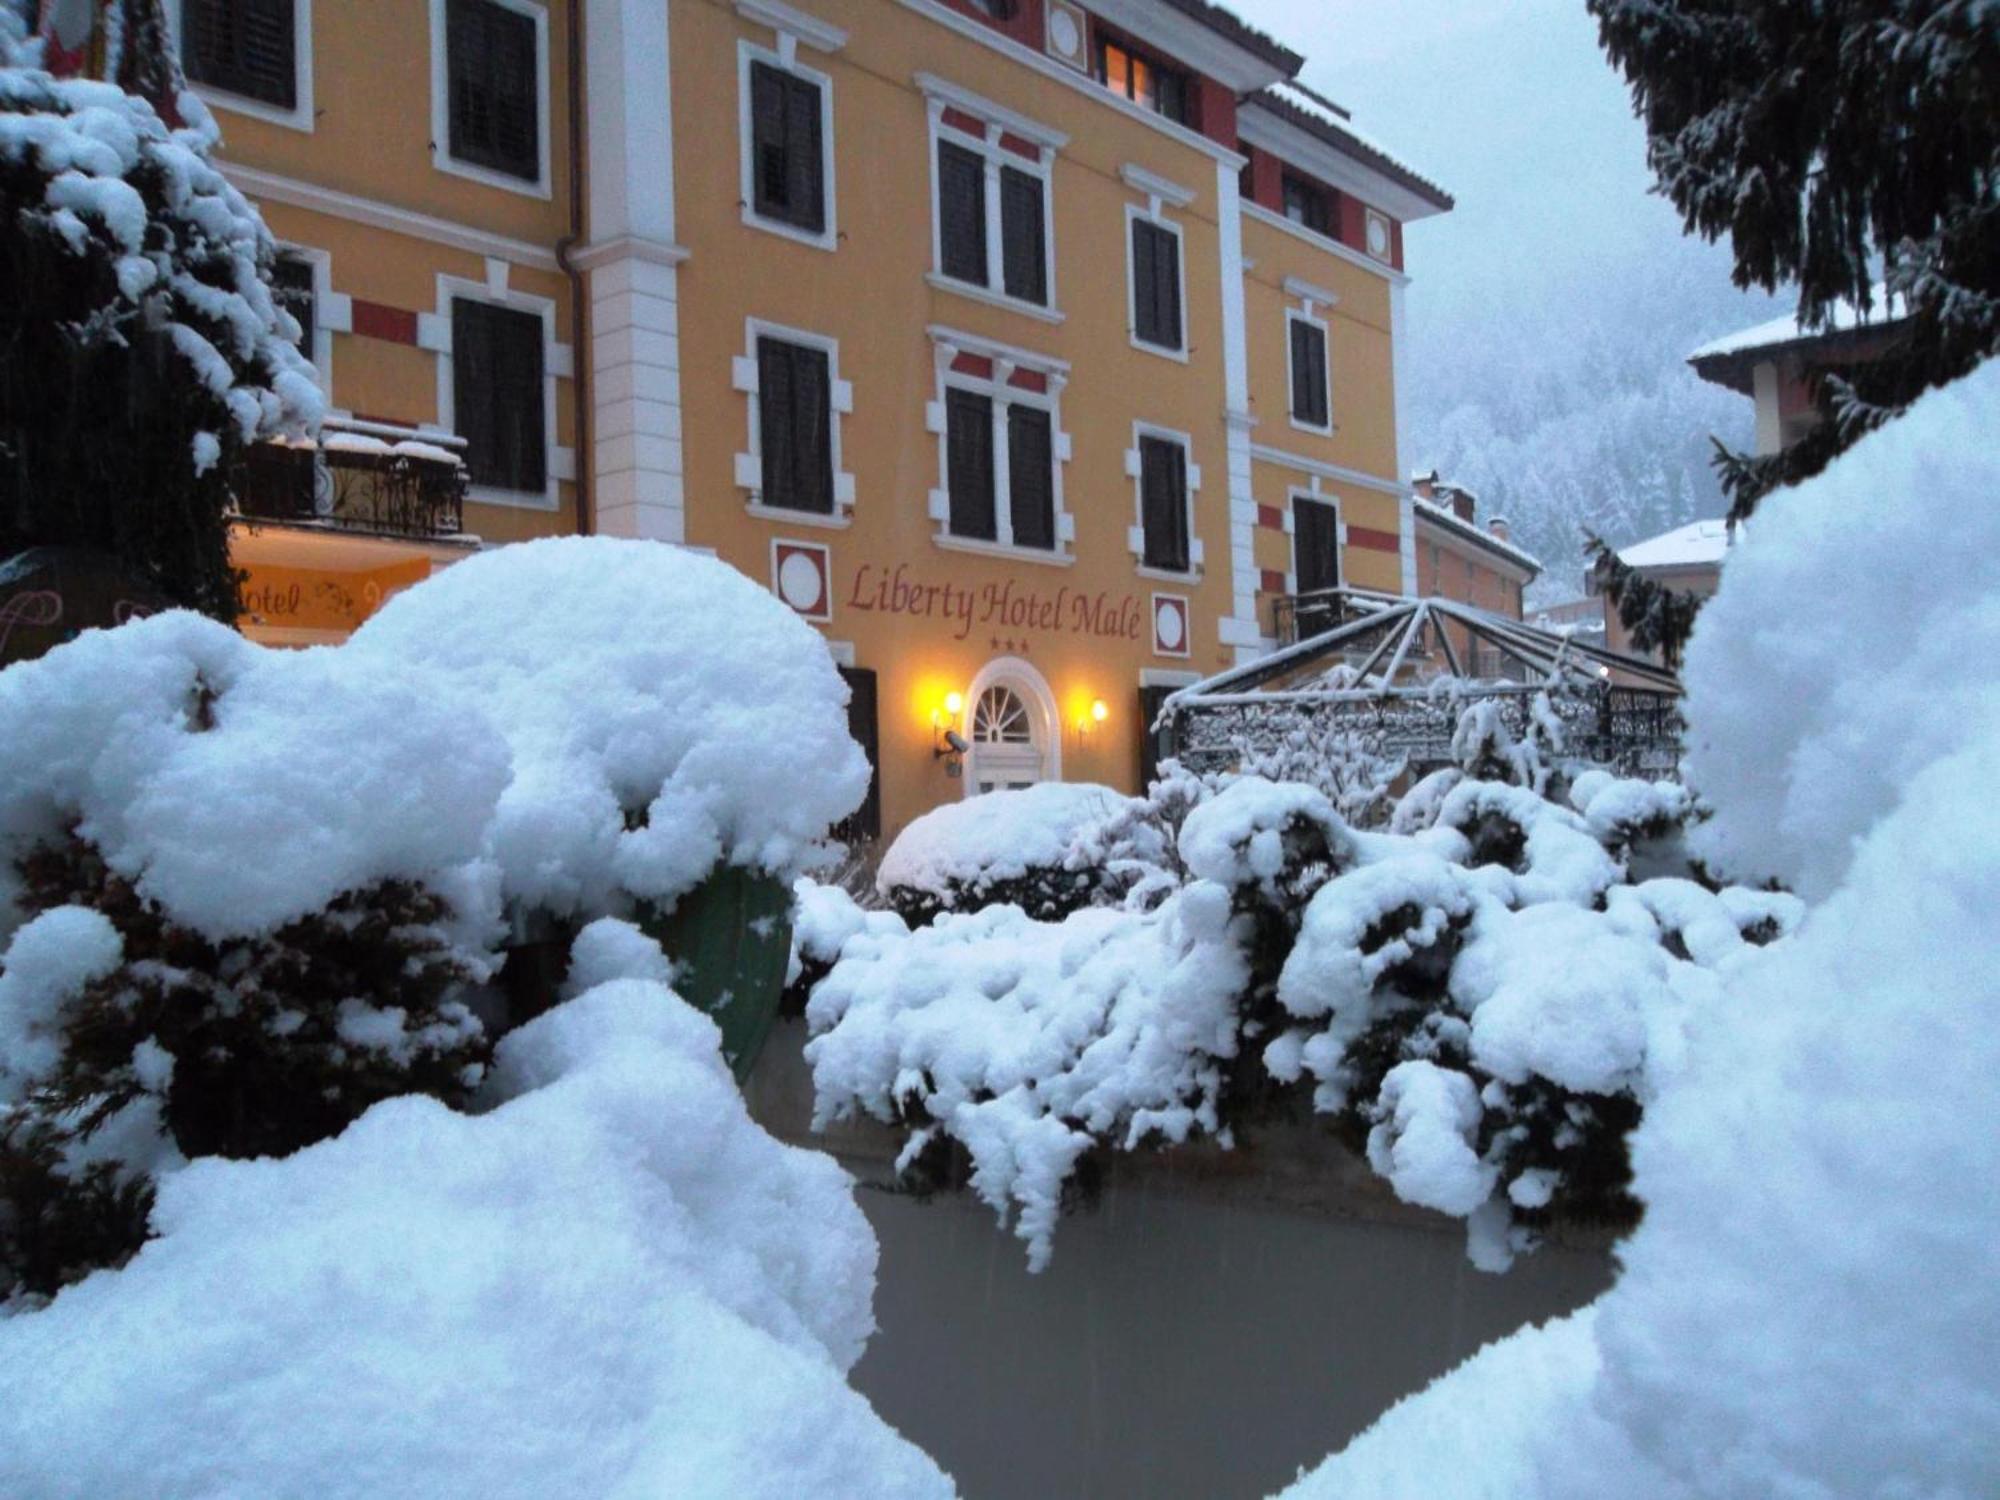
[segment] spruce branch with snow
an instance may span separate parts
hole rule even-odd
[[[1960,378],[2000,349],[2000,30],[1988,0],[1885,0],[1878,4],[1804,8],[1774,0],[1745,5],[1698,0],[1588,0],[1607,53],[1627,78],[1647,128],[1651,169],[1691,233],[1730,241],[1739,286],[1797,287],[1802,332],[1829,328],[1844,309],[1866,313],[1886,295],[1901,321],[1890,347],[1815,383],[1820,421],[1779,453],[1753,457],[1718,446],[1717,467],[1734,524],[1749,518],[1766,494],[1817,474],[1861,437],[1903,413],[1926,391]],[[1699,604],[1625,567],[1607,549],[1592,545],[1603,586],[1637,640],[1677,657]]]

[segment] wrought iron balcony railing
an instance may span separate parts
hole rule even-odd
[[[462,438],[369,422],[328,420],[316,442],[271,441],[250,446],[233,480],[237,511],[246,519],[331,530],[421,539],[454,538],[462,532],[466,477],[458,451],[465,444]]]

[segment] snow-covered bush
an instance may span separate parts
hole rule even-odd
[[[664,978],[667,958],[650,937],[610,918],[666,909],[726,860],[788,880],[866,787],[866,761],[846,733],[843,684],[813,632],[764,591],[720,563],[660,545],[571,538],[484,553],[395,599],[347,646],[304,653],[268,650],[185,611],[92,633],[0,675],[0,946],[0,1053],[0,1106],[20,1115],[6,1137],[24,1156],[0,1168],[30,1194],[12,1206],[17,1244],[75,1242],[38,1166],[58,1147],[79,1190],[130,1221],[90,1173],[113,1160],[117,1190],[188,1156],[284,1153],[338,1131],[379,1098],[418,1090],[456,1104],[477,1084],[503,1008],[482,986],[500,966],[509,933],[550,915],[590,933],[570,959],[572,992],[611,972]],[[41,1292],[88,1262],[0,1262],[0,1292],[20,1281]],[[38,960],[53,945],[92,958],[86,969]]]
[[[1817,899],[1790,940],[1719,963],[1712,992],[1685,1016],[1679,1063],[1651,1099],[1633,1141],[1634,1193],[1646,1206],[1615,1287],[1578,1316],[1507,1338],[1399,1407],[1290,1493],[1292,1500],[1398,1500],[1414,1493],[1475,1500],[1809,1496],[1984,1496],[2000,1472],[2000,1207],[1989,1185],[2000,1138],[2000,1027],[1999,821],[1991,788],[2000,780],[2000,611],[1990,559],[2000,542],[2000,460],[1989,438],[2000,403],[2000,365],[1990,364],[1861,442],[1817,479],[1764,500],[1746,546],[1698,623],[1688,660],[1690,764],[1715,814],[1698,833],[1725,867],[1780,873]],[[1655,910],[1695,956],[1724,931],[1679,884],[1650,882]],[[1871,559],[1866,587],[1854,584],[1855,557]],[[1613,888],[1608,917],[1631,900]]]
[[[182,94],[188,126],[171,130],[148,103],[108,83],[66,80],[10,64],[13,50],[0,41],[0,308],[0,456],[10,480],[0,492],[0,557],[33,545],[68,545],[107,552],[170,599],[226,621],[240,613],[236,576],[229,563],[226,517],[232,472],[247,443],[317,423],[322,403],[312,366],[297,351],[298,325],[274,300],[268,282],[276,250],[258,215],[207,159],[217,133],[197,98]]]
[[[1596,820],[1517,785],[1469,779],[1456,770],[1413,788],[1391,835],[1349,829],[1317,788],[1237,776],[1186,810],[1163,871],[1177,872],[1164,899],[1038,920],[1010,906],[942,917],[924,932],[844,921],[832,964],[807,1007],[819,1123],[863,1113],[910,1131],[902,1165],[925,1184],[949,1178],[956,1151],[973,1187],[1029,1242],[1031,1265],[1044,1264],[1067,1183],[1101,1151],[1233,1133],[1283,1114],[1323,1113],[1404,1200],[1468,1219],[1474,1262],[1499,1270],[1547,1223],[1631,1224],[1626,1135],[1681,1054],[1681,1028],[1720,970],[1796,925],[1798,901],[1783,895],[1634,877],[1628,851],[1639,834],[1677,825],[1689,803],[1672,785],[1578,778]]]
[[[1085,908],[1055,922],[1037,922],[1010,905],[942,917],[913,933],[864,930],[848,937],[830,974],[815,990],[806,1015],[815,1036],[806,1046],[817,1089],[816,1124],[859,1110],[912,1131],[899,1166],[914,1165],[927,1147],[955,1140],[971,1153],[971,1185],[1003,1218],[1016,1209],[1031,1268],[1045,1265],[1066,1182],[1085,1153],[1100,1139],[1130,1150],[1152,1136],[1175,1142],[1220,1128],[1221,1061],[1236,1049],[1235,1000],[1249,976],[1230,935],[1229,892],[1213,882],[1196,881],[1150,912]]]
[[[941,805],[913,820],[893,842],[882,859],[877,876],[877,891],[908,923],[922,926],[944,913],[1011,903],[1037,918],[1051,920],[1122,895],[1107,864],[1078,843],[1130,810],[1131,799],[1096,784],[1048,782],[1021,789],[996,791]]]
[[[126,1267],[72,1285],[44,1309],[0,1319],[0,1491],[10,1495],[496,1496],[714,1495],[749,1500],[826,1496],[943,1500],[953,1487],[928,1459],[889,1429],[844,1382],[871,1332],[876,1246],[844,1173],[829,1157],[780,1145],[749,1120],[710,1021],[658,985],[626,980],[598,987],[505,1037],[473,1114],[414,1097],[379,1104],[339,1137],[281,1159],[197,1161],[160,1179],[154,1238]]]

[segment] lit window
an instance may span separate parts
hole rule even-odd
[[[1118,95],[1181,124],[1189,124],[1191,87],[1188,75],[1184,71],[1150,58],[1108,38],[1099,37],[1094,60],[1094,73],[1099,82]]]

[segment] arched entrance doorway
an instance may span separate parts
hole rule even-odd
[[[968,710],[967,737],[971,744],[965,786],[966,795],[1029,786],[1045,780],[1060,779],[1060,729],[1054,697],[1041,675],[1025,661],[1012,657],[995,659],[976,676],[967,695]]]

